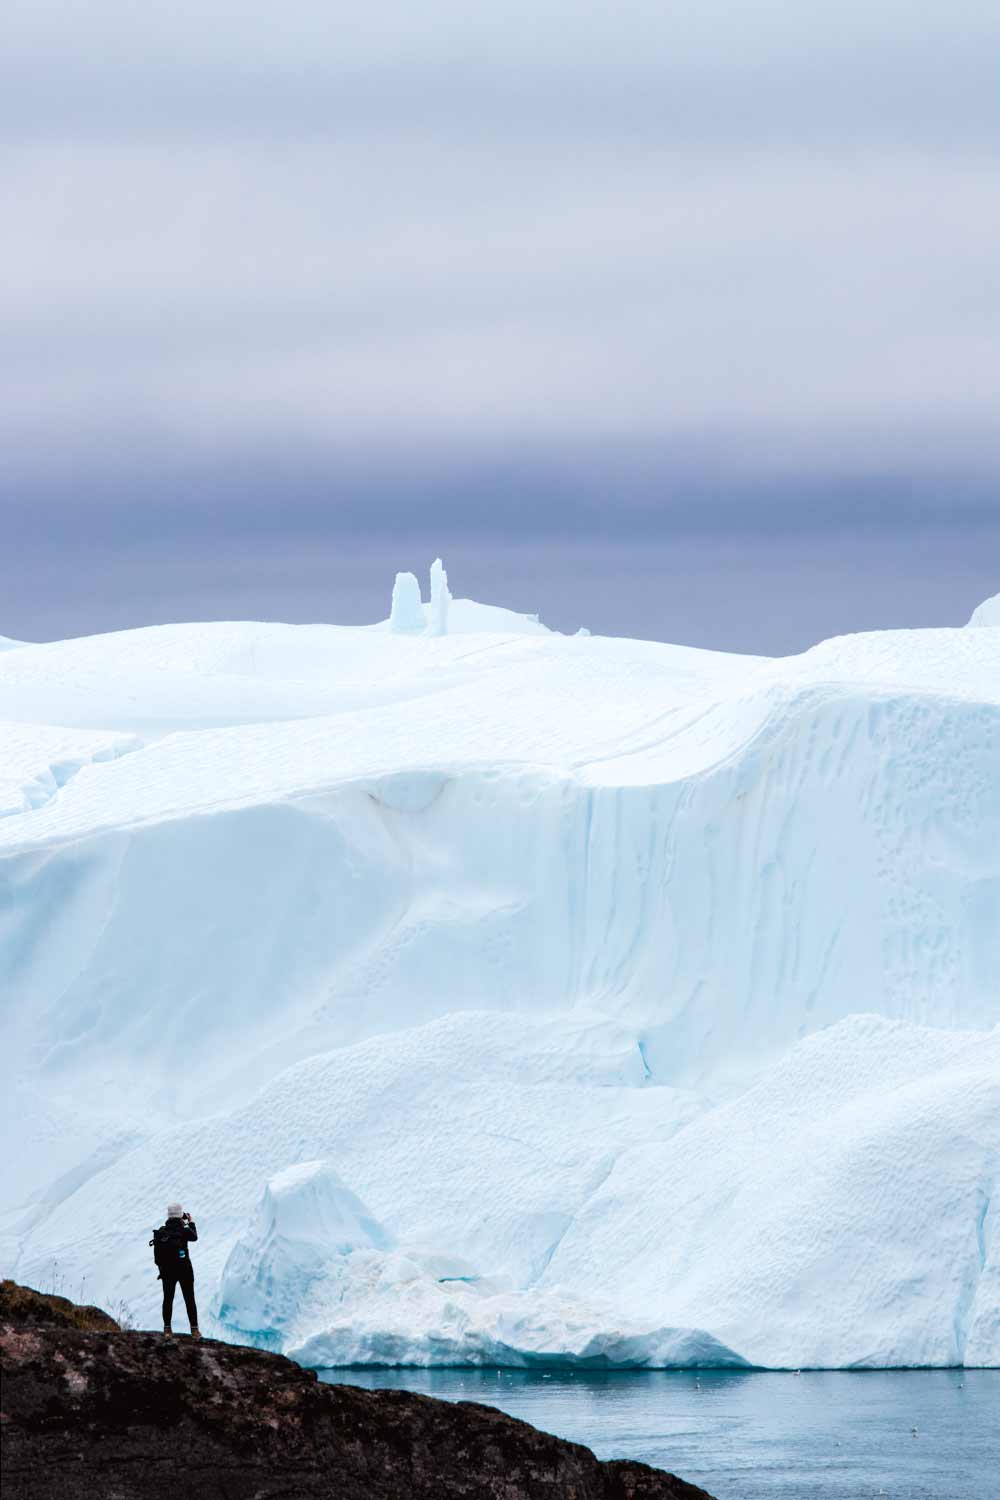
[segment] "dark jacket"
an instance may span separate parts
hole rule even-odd
[[[154,1231],[152,1243],[155,1261],[161,1275],[168,1272],[174,1276],[193,1270],[188,1249],[189,1244],[197,1240],[197,1230],[193,1221],[172,1217],[161,1227]]]

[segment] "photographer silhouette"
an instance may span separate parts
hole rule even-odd
[[[177,1203],[168,1204],[166,1223],[155,1231],[149,1243],[154,1249],[154,1257],[163,1286],[163,1331],[165,1336],[172,1336],[172,1310],[176,1287],[180,1285],[189,1321],[192,1338],[200,1338],[197,1310],[194,1292],[194,1273],[188,1246],[198,1238],[195,1224],[190,1215]]]

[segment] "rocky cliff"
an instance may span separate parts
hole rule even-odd
[[[664,1472],[630,1462],[599,1462],[587,1448],[545,1434],[492,1408],[471,1403],[449,1403],[398,1390],[372,1391],[319,1383],[315,1375],[280,1356],[233,1345],[121,1331],[107,1315],[4,1283],[0,1293],[0,1353],[2,1357],[3,1480],[5,1500],[170,1500],[183,1493],[204,1500],[439,1500],[665,1500],[711,1500],[704,1491]]]

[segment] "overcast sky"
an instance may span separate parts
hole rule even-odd
[[[751,650],[795,650],[831,632],[895,624],[959,623],[1000,584],[1000,9],[994,0],[806,2],[511,0],[344,5],[335,0],[176,0],[167,8],[116,0],[6,0],[0,68],[0,504],[4,518],[0,634],[39,639],[166,619],[240,617],[361,621],[385,615],[393,571],[445,556],[455,592],[538,611],[551,623]]]

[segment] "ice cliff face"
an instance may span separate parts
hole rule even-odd
[[[390,627],[170,626],[6,652],[0,665],[0,924],[5,1131],[20,1141],[3,1168],[2,1269],[24,1280],[87,1276],[87,1293],[153,1322],[156,1296],[145,1243],[168,1198],[181,1197],[199,1219],[198,1277],[222,1327],[318,1361],[353,1359],[809,1364],[1000,1362],[997,1165],[1000,1143],[1000,630],[932,630],[843,637],[790,660],[767,660],[546,631],[537,621],[450,597],[442,569],[430,607],[403,584]],[[368,1238],[338,1237],[346,1214]]]

